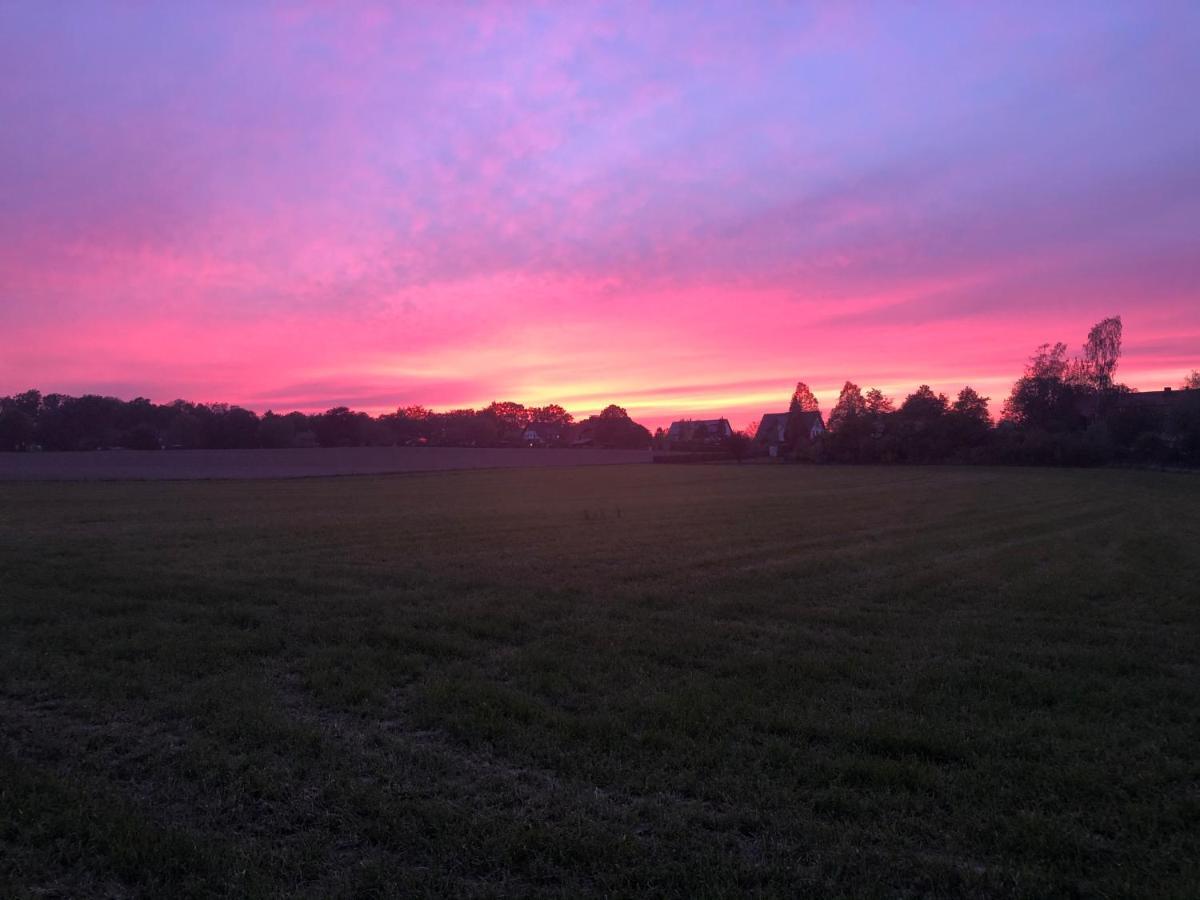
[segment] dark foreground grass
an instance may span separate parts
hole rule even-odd
[[[0,896],[492,895],[1200,896],[1200,478],[1140,472],[649,466],[594,469],[501,471],[297,482],[0,484]]]

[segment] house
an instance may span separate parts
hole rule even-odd
[[[666,436],[667,444],[670,449],[695,449],[720,445],[733,435],[733,430],[728,420],[724,418],[708,420],[681,420],[671,423]]]
[[[1156,435],[1170,445],[1174,445],[1181,435],[1200,427],[1200,389],[1192,388],[1175,389],[1168,387],[1160,391],[1121,393],[1116,399],[1114,419],[1109,424],[1114,424],[1130,438],[1140,434]]]
[[[763,414],[754,437],[755,443],[766,448],[770,456],[779,456],[788,445],[790,436],[788,432],[789,422],[793,420],[790,412]],[[804,441],[811,441],[825,431],[823,419],[819,411],[797,413],[793,424]]]
[[[1149,411],[1159,414],[1166,414],[1176,410],[1187,409],[1190,405],[1200,403],[1200,389],[1175,389],[1166,386],[1162,391],[1130,392],[1118,396],[1118,407],[1124,409],[1136,409]]]
[[[565,424],[544,422],[533,422],[528,425],[522,434],[522,441],[526,446],[537,447],[555,446],[563,443],[571,426]]]

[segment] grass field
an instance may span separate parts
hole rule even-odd
[[[158,451],[110,450],[78,452],[0,452],[0,481],[161,480],[275,478],[335,476],[487,468],[571,466],[651,462],[651,451],[553,448],[381,447],[180,450]]]
[[[1200,479],[1186,475],[1104,470],[860,469],[721,465],[485,471],[300,481],[0,484],[0,896],[447,895],[1200,896]]]

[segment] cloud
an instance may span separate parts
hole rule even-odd
[[[318,407],[329,402],[459,404],[500,398],[597,404],[624,397],[650,415],[752,410],[801,377],[834,394],[844,378],[895,386],[979,380],[1000,391],[1036,343],[1084,333],[1091,320],[1122,311],[1131,343],[1126,378],[1188,362],[1187,336],[1198,333],[1199,128],[1190,87],[1200,79],[1200,14],[1188,3],[1149,13],[1134,7],[1062,6],[1022,14],[952,6],[812,9],[731,5],[292,4],[249,6],[78,4],[69,18],[41,3],[0,7],[0,330],[0,388],[143,384],[138,393]]]

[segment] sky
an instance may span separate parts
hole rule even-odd
[[[901,398],[923,382],[951,394],[969,383],[999,404],[1038,344],[1062,340],[1077,351],[1094,321],[1120,313],[1126,329],[1120,380],[1144,390],[1178,383],[1200,360],[1200,2],[829,3],[637,3],[71,2],[0,2],[0,395],[27,389],[237,403],[256,410],[482,406],[494,400],[561,404],[581,416],[614,402],[651,427],[682,416],[727,416],[737,427],[785,407],[797,380],[809,383],[827,411],[845,380]]]

